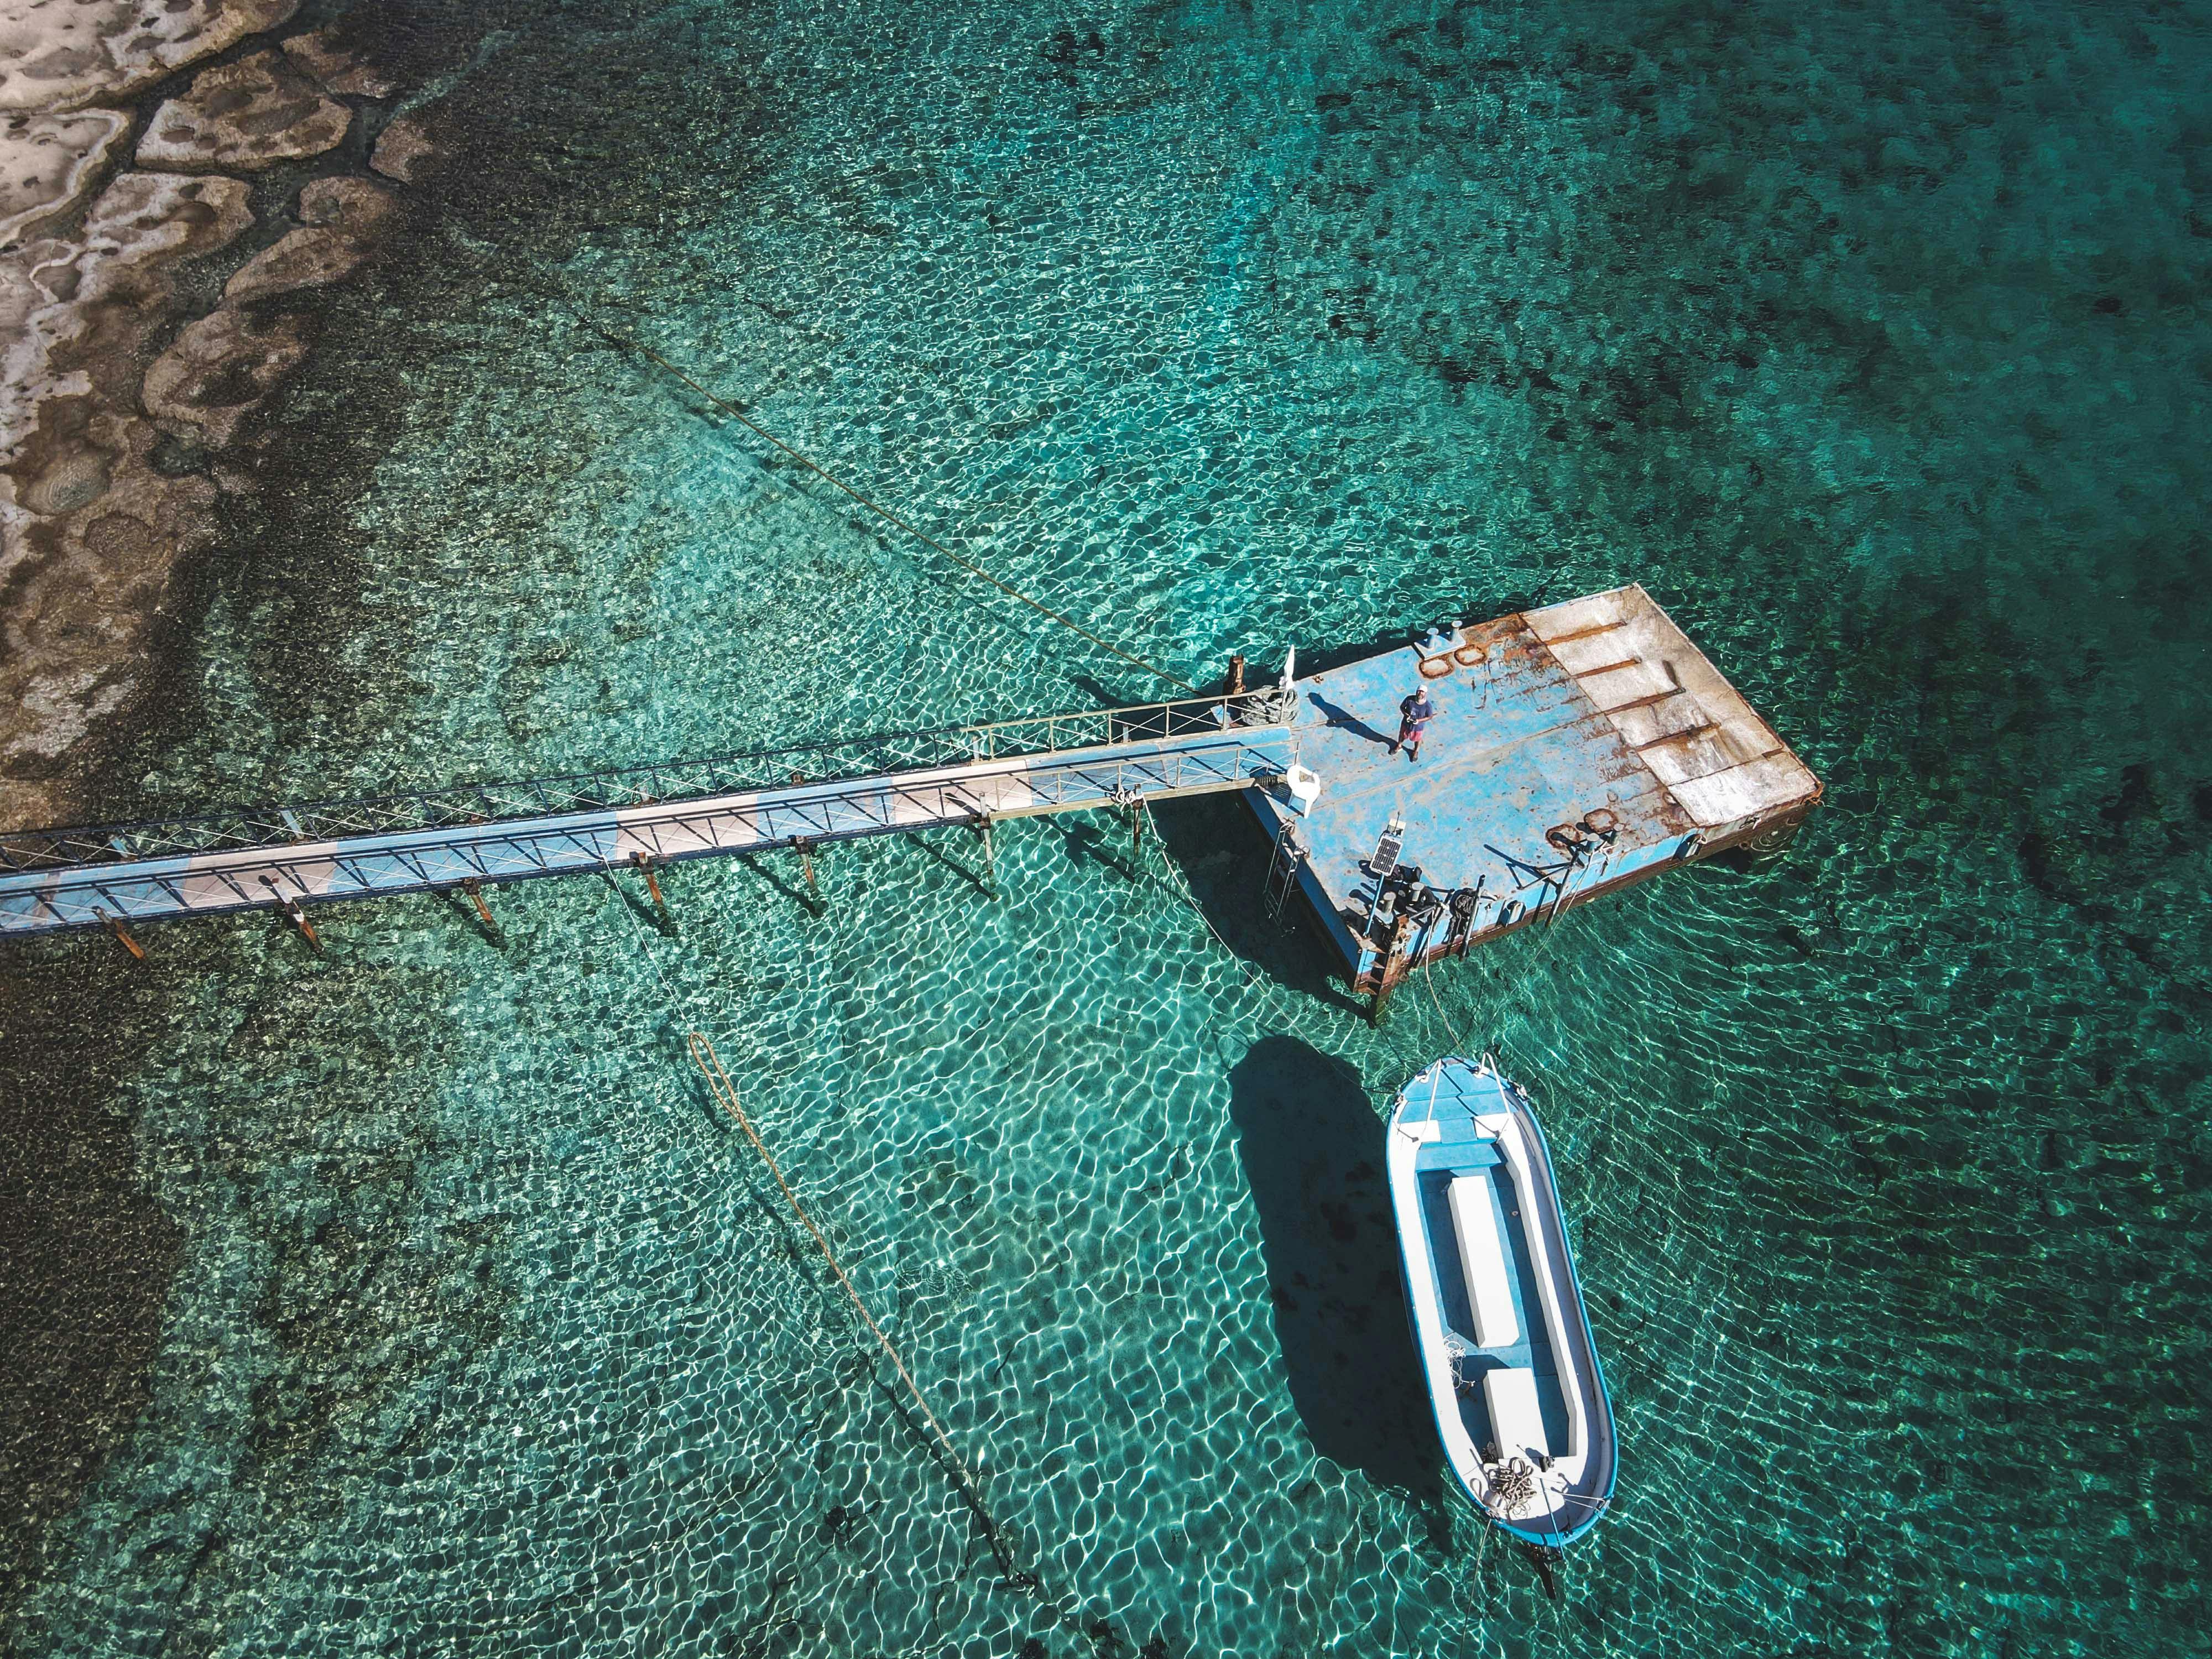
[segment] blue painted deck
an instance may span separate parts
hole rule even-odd
[[[1303,814],[1281,793],[1251,798],[1271,833],[1294,821],[1310,854],[1303,884],[1362,988],[1375,988],[1389,940],[1387,927],[1365,927],[1377,885],[1364,867],[1394,814],[1405,823],[1400,859],[1438,892],[1479,889],[1468,943],[1570,906],[1597,891],[1715,849],[1810,807],[1820,786],[1638,588],[1450,631],[1297,681],[1301,761],[1322,779],[1321,795]],[[1416,761],[1392,750],[1403,699],[1423,687],[1437,710]],[[1597,808],[1611,814],[1609,844],[1584,834],[1589,850],[1577,860],[1547,842],[1547,831],[1582,823]],[[1443,952],[1452,941],[1449,912],[1410,937],[1409,962]]]

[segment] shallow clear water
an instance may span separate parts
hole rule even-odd
[[[410,263],[332,300],[313,376],[287,409],[301,477],[211,576],[171,721],[117,775],[129,807],[518,773],[1156,695],[1160,688],[856,516],[656,372],[607,348],[555,295],[652,342],[776,431],[1032,592],[1184,676],[1640,580],[1829,781],[1830,800],[1776,874],[1686,872],[1427,975],[1373,1029],[1259,910],[1265,843],[1233,801],[1163,811],[1166,848],[1073,818],[1001,830],[992,902],[963,836],[833,848],[818,914],[782,860],[670,872],[671,932],[630,892],[580,880],[498,891],[499,939],[429,897],[331,913],[322,959],[258,920],[161,931],[143,975],[79,940],[9,962],[11,1085],[131,1114],[139,1175],[183,1236],[137,1428],[41,1551],[6,1634],[18,1652],[958,1653],[2104,1652],[2201,1648],[2208,1263],[2206,552],[2208,38],[2201,13],[2065,7],[990,8],[532,8],[393,12],[394,51],[458,64],[469,161],[434,192]],[[1559,1601],[1441,1488],[1381,1210],[1379,1108],[1430,1057],[1493,1045],[1545,1108],[1624,1438],[1618,1512],[1565,1565]],[[1057,1600],[1010,1592],[757,1161],[685,1061],[687,1025],[710,1030],[766,1133]]]

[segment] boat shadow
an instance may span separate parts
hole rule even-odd
[[[1273,1313],[1292,1400],[1316,1449],[1328,1459],[1426,1501],[1443,1498],[1437,1433],[1410,1334],[1384,1167],[1384,1129],[1353,1067],[1292,1037],[1271,1036],[1255,1044],[1231,1071],[1231,1116],[1237,1130],[1239,1154],[1260,1218]]]

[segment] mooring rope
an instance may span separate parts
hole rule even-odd
[[[1069,617],[1048,607],[927,534],[896,513],[870,499],[758,424],[734,404],[714,393],[652,347],[614,331],[578,309],[579,319],[609,343],[643,356],[742,424],[754,434],[818,477],[871,512],[1016,600],[1117,657],[1194,696],[1197,689],[1188,682],[1115,645]]]
[[[681,1015],[683,1000],[648,940],[640,936],[638,946],[659,982],[672,1015],[685,1024],[688,1050],[717,1103],[735,1121],[769,1170],[787,1204],[815,1242],[846,1295],[915,1401],[951,1468],[956,1491],[976,1522],[1002,1571],[1015,1588],[1045,1595],[1058,1616],[1060,1611],[1035,1573],[1021,1566],[1003,1532],[983,1503],[979,1481],[928,1405],[899,1352],[870,1312],[824,1234],[809,1215],[750,1118],[709,1038]]]
[[[1463,1054],[1463,1035],[1455,1029],[1454,1023],[1443,1007],[1439,995],[1426,973],[1422,971],[1421,976],[1429,992],[1431,1000],[1451,1039],[1451,1052]]]
[[[752,1123],[710,1040],[695,1028],[687,1032],[687,1043],[693,1060],[718,1103],[737,1123],[769,1170],[793,1212],[813,1239],[848,1298],[896,1370],[947,1459],[960,1494],[983,1531],[1000,1568],[1018,1588],[1033,1589],[1040,1588],[1036,1576],[1018,1565],[1000,1528],[984,1504],[977,1479],[930,1407],[897,1349],[872,1316],[842,1264],[833,1247],[801,1203],[775,1158]]]

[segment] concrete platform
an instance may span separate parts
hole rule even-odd
[[[1342,952],[1355,989],[1383,991],[1413,964],[1482,941],[1664,868],[1750,843],[1784,840],[1820,796],[1819,781],[1638,586],[1440,634],[1297,682],[1299,760],[1321,778],[1320,796],[1303,811],[1286,790],[1253,791],[1249,797],[1272,834],[1293,823],[1307,853],[1299,882]],[[1404,824],[1400,864],[1416,866],[1435,898],[1460,895],[1460,908],[1419,921],[1417,894],[1380,907],[1370,859],[1394,817]],[[1416,762],[1392,750],[1401,702],[1421,686],[1438,710]]]

